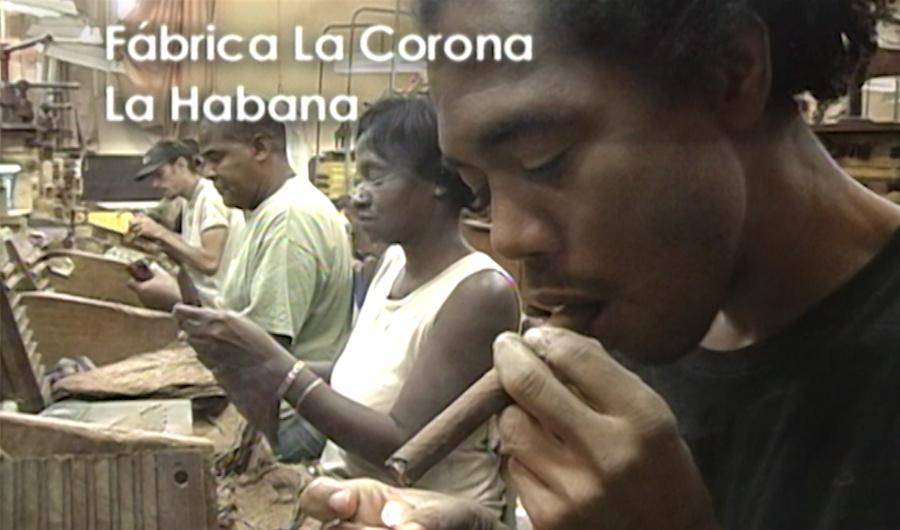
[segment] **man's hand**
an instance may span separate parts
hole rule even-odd
[[[504,530],[508,528],[499,522],[494,514],[474,502],[461,500],[435,492],[397,488],[369,479],[344,481],[322,478],[311,483],[302,493],[300,501],[302,511],[323,522],[342,521],[339,525],[329,528],[349,530],[383,529],[387,528],[399,530]]]
[[[156,241],[162,239],[168,230],[145,214],[137,213],[130,224],[129,233],[136,237],[141,237]]]
[[[140,282],[133,279],[127,283],[127,287],[135,292],[143,305],[148,308],[166,311],[171,311],[173,306],[181,301],[180,290],[176,279],[161,267],[154,263],[149,267],[154,276],[148,280]]]
[[[664,401],[632,373],[623,368],[596,341],[559,328],[545,327],[529,330],[524,339],[512,334],[503,334],[495,344],[495,365],[505,389],[517,404],[505,410],[499,421],[503,452],[509,456],[508,472],[535,527],[541,530],[656,530],[705,530],[717,528],[708,494],[688,449],[678,433],[674,416]]]
[[[277,390],[296,361],[268,332],[247,318],[235,312],[179,305],[174,307],[174,314],[189,343],[197,353],[199,360],[212,371],[218,381],[242,415],[264,432],[273,442],[277,441],[278,412],[280,399]]]

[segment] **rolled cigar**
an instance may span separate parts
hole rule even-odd
[[[199,294],[194,283],[187,273],[186,269],[182,267],[177,276],[177,280],[182,299],[182,303],[190,306],[201,307],[202,305]]]
[[[492,368],[468,389],[455,401],[437,416],[389,458],[385,465],[399,485],[406,487],[411,486],[436,464],[457,447],[480,426],[512,403],[511,399],[502,388],[497,372]]]

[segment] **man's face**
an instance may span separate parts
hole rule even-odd
[[[204,124],[200,136],[200,153],[203,160],[202,169],[203,176],[212,180],[227,206],[248,210],[255,208],[258,203],[257,198],[259,194],[260,180],[257,176],[253,147],[239,142],[222,138],[213,124]]]
[[[631,73],[611,63],[556,50],[534,27],[541,14],[530,0],[486,0],[479,3],[479,18],[467,17],[467,2],[449,3],[440,17],[438,33],[491,33],[502,27],[507,31],[535,34],[535,61],[528,66],[435,64],[429,73],[439,114],[441,141],[445,155],[457,163],[464,179],[477,192],[487,187],[491,193],[492,244],[499,253],[524,263],[527,300],[553,312],[553,323],[596,337],[608,348],[647,362],[663,362],[685,354],[703,338],[725,297],[736,258],[745,208],[742,172],[729,143],[711,114],[700,108],[659,103]]]
[[[178,181],[175,170],[172,163],[165,163],[153,172],[149,176],[153,189],[161,192],[164,198],[172,200],[180,195],[180,190]]]

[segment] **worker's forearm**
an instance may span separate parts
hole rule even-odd
[[[305,396],[297,408],[296,404],[310,384],[319,377],[306,369],[289,390],[285,397],[288,402],[296,407],[299,413],[322,433],[342,448],[376,466],[381,467],[390,455],[413,435],[401,427],[390,415],[377,412],[340,394],[325,384],[320,384]]]
[[[316,375],[321,378],[326,382],[330,382],[332,370],[334,365],[334,361],[312,361],[306,363],[306,366]]]
[[[207,274],[216,274],[219,264],[219,259],[201,247],[199,248],[187,244],[182,237],[175,233],[167,231],[163,235],[159,240],[165,253],[181,265],[186,265]]]

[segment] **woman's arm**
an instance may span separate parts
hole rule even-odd
[[[505,277],[494,271],[483,271],[468,278],[457,287],[439,311],[428,339],[424,344],[390,414],[379,413],[345,397],[327,386],[319,384],[308,393],[304,392],[318,377],[309,370],[303,370],[284,397],[294,405],[303,396],[297,411],[330,439],[349,452],[377,466],[382,466],[389,456],[489,369],[492,363],[492,342],[503,331],[516,330],[519,319],[519,306],[516,294]]]

